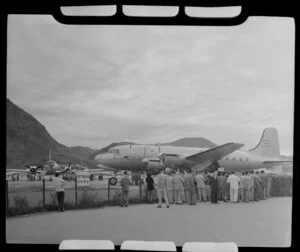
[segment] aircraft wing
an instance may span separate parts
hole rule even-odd
[[[16,169],[6,169],[6,172],[9,173],[20,173],[18,174],[23,173],[28,173],[28,170]]]
[[[293,161],[265,161],[262,163],[273,166],[280,165],[286,165],[293,164]]]
[[[235,151],[243,146],[244,146],[244,144],[234,143],[226,143],[228,144],[221,145],[199,153],[188,156],[185,158],[188,160],[199,163],[205,163],[210,162],[217,161]]]

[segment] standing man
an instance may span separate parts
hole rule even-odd
[[[211,189],[211,197],[210,197],[212,205],[213,204],[218,203],[218,181],[217,179],[218,171],[215,171],[211,177],[210,181]]]
[[[245,202],[249,202],[250,190],[250,177],[248,173],[249,172],[245,172],[245,173],[241,182],[242,183],[243,191],[243,201]]]
[[[239,184],[240,180],[239,177],[234,174],[234,172],[233,171],[229,177],[228,177],[227,181],[230,185],[230,202],[236,203],[237,201],[238,203],[238,196]]]
[[[230,194],[230,185],[227,181],[227,180],[229,176],[228,174],[224,174],[225,176],[224,175],[224,180],[222,186],[223,198],[224,202],[228,202],[230,198],[229,196]]]
[[[64,211],[64,188],[67,184],[67,182],[61,178],[59,176],[59,172],[56,172],[55,174],[55,178],[54,176],[53,181],[56,191],[57,198],[59,209],[58,211]]]
[[[245,172],[242,172],[241,176],[240,177],[240,187],[239,185],[240,191],[240,201],[244,202],[245,201],[244,192],[245,185],[246,181]]]
[[[267,174],[265,175],[267,179],[266,194],[266,198],[268,198],[272,195],[270,195],[270,190],[271,182],[272,178],[270,174]]]
[[[222,185],[223,180],[223,176],[221,172],[218,172],[218,174],[216,178],[217,180],[217,184],[218,196],[218,200],[223,200]]]
[[[205,184],[205,188],[206,192],[207,200],[210,201],[211,193],[210,177],[211,176],[207,173],[209,172],[205,172],[205,182],[204,180]]]
[[[181,176],[179,171],[177,171],[174,177],[174,183],[175,199],[175,204],[182,204],[184,192],[184,182],[182,176]]]
[[[149,204],[152,204],[154,200],[154,181],[150,173],[148,173],[146,178],[147,188],[147,199]]]
[[[197,186],[198,194],[199,198],[199,202],[206,201],[206,195],[205,184],[205,180],[203,172],[199,172],[199,174],[198,172],[195,178]]]
[[[129,196],[129,192],[130,180],[128,174],[127,176],[127,171],[124,171],[124,176],[122,177],[120,182],[121,186],[121,191],[122,195],[121,202],[121,206],[122,208],[125,204],[125,207],[128,207]]]
[[[267,176],[262,169],[261,174],[261,179],[263,183],[262,196],[263,199],[265,200],[267,197],[267,189],[268,181]]]
[[[159,201],[159,206],[158,204],[157,208],[162,208],[162,197],[164,197],[167,207],[168,208],[169,208],[169,204],[167,194],[166,188],[167,184],[167,178],[163,170],[157,177],[157,193]]]
[[[173,172],[171,172],[167,177],[166,185],[168,200],[170,204],[171,204],[175,203],[174,198],[174,179]]]
[[[259,201],[260,199],[261,192],[260,179],[258,175],[258,171],[257,173],[253,173],[254,185],[254,196],[253,200],[255,201]]]
[[[190,170],[188,170],[187,173],[184,178],[184,182],[187,193],[187,201],[189,204],[190,205],[196,205],[196,197],[195,184],[195,180],[193,176],[192,175]]]
[[[252,170],[249,174],[249,179],[250,189],[250,193],[249,193],[250,195],[249,200],[252,201],[254,200],[254,181],[253,172]]]

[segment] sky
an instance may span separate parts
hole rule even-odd
[[[132,141],[138,143],[153,143],[174,141],[183,137],[203,137],[217,144],[236,142],[245,144],[244,149],[252,149],[259,141],[264,128],[273,127],[278,129],[281,154],[293,155],[294,76],[294,21],[288,18],[252,17],[240,26],[226,27],[107,26],[74,26],[59,24],[52,16],[32,15],[10,15],[8,19],[7,80],[7,97],[18,106],[35,117],[58,142],[67,146],[82,146],[99,149],[113,142],[124,141]]]

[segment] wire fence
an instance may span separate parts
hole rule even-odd
[[[44,179],[40,181],[6,181],[6,210],[7,216],[15,215],[19,212],[22,214],[31,212],[53,210],[57,209],[57,201],[55,188],[53,182]],[[64,190],[64,200],[66,208],[73,209],[80,208],[99,207],[107,205],[119,205],[121,198],[121,185],[110,185],[109,180],[96,181],[92,181],[87,185],[83,186],[78,184],[77,180],[68,182],[68,183]],[[129,197],[129,203],[142,203],[147,201],[147,194],[145,184],[140,183],[140,185],[134,185],[130,186]]]
[[[44,179],[40,181],[6,181],[6,215],[10,216],[35,212],[57,210],[57,201],[55,188],[53,182]],[[100,207],[110,205],[120,205],[121,201],[121,187],[119,184],[115,185],[111,185],[108,180],[95,181],[91,181],[86,185],[78,184],[77,180],[68,182],[67,186],[65,188],[65,193],[64,200],[66,209],[78,209]],[[293,177],[288,175],[271,175],[268,180],[267,191],[269,197],[284,196],[292,196],[293,181]],[[129,197],[129,203],[132,204],[147,203],[147,193],[146,186],[141,179],[139,185],[134,184],[130,186]],[[158,201],[156,193],[154,193],[154,202]]]

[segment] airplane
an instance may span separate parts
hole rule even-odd
[[[6,169],[6,174],[9,175],[13,174],[14,175],[18,174],[21,175],[27,175],[29,174],[34,175],[45,176],[49,170],[49,168],[47,166],[46,168],[40,165],[26,165],[24,166],[28,169]],[[61,169],[51,169],[53,172],[61,174],[72,170],[71,167],[71,161],[68,165]],[[60,166],[59,166],[60,168],[62,167]]]
[[[28,169],[6,169],[7,174],[13,173],[16,174],[30,174],[35,175],[37,174],[41,176],[45,176],[48,170],[61,174],[70,171],[71,171],[72,167],[71,166],[71,162],[66,166],[61,165],[57,164],[57,162],[51,159],[51,148],[49,151],[49,160],[44,163],[46,164],[42,165],[30,164],[31,165],[26,164],[25,167]]]
[[[191,169],[199,171],[214,171],[221,167],[226,171],[235,171],[242,172],[262,168],[266,168],[270,169],[274,166],[290,164],[294,161],[286,161],[281,159],[279,145],[278,134],[276,128],[266,128],[263,132],[262,136],[257,146],[247,151],[239,149],[245,145],[237,143],[228,143],[212,148],[202,148],[180,147],[170,146],[150,145],[140,145],[138,144],[115,146],[111,148],[105,153],[99,154],[95,156],[96,163],[99,164],[121,170],[156,172],[160,171],[166,168],[171,169]]]

